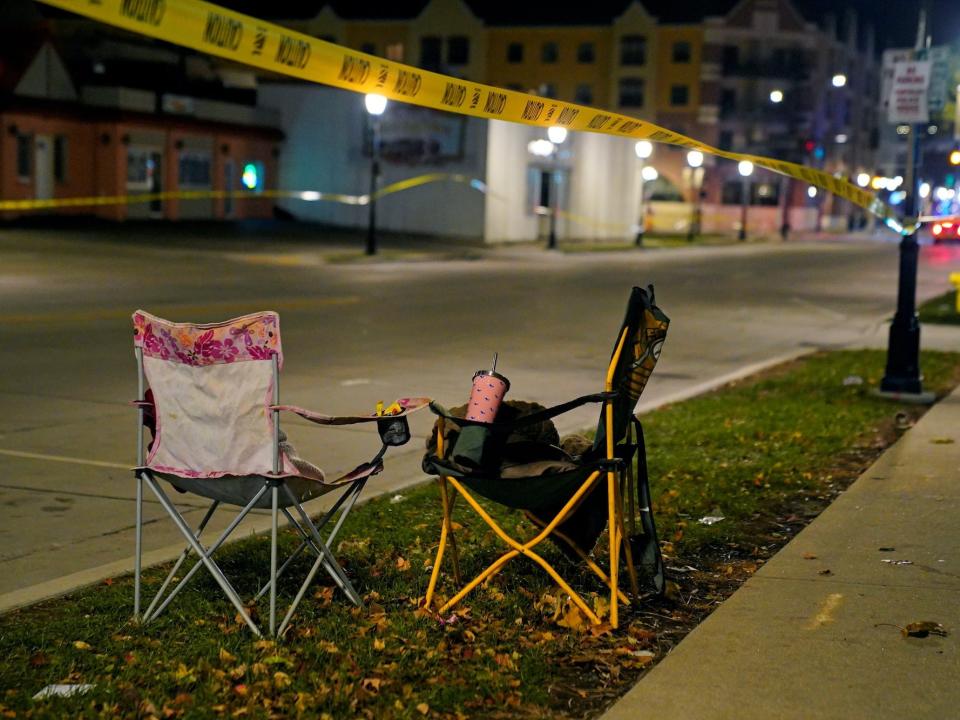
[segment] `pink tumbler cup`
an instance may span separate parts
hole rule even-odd
[[[479,370],[474,375],[471,395],[467,410],[466,419],[475,421],[492,423],[505,394],[509,390],[510,384],[507,378],[491,370]]]

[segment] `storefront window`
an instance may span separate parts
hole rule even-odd
[[[179,155],[178,176],[178,185],[182,188],[209,188],[211,184],[211,159],[208,153],[184,152]]]
[[[32,176],[32,171],[33,139],[32,135],[23,135],[21,134],[16,136],[17,150],[17,170],[18,178],[22,181],[29,181]]]

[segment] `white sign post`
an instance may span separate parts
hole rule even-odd
[[[888,113],[888,121],[892,123],[915,124],[929,122],[928,92],[931,70],[931,62],[927,60],[895,62]]]

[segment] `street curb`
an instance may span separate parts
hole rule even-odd
[[[134,555],[127,558],[80,571],[0,595],[0,615],[48,600],[64,596],[97,584],[109,578],[114,578],[132,573],[134,565]],[[712,391],[770,368],[816,352],[817,348],[801,348],[741,368],[659,399],[637,405],[637,414],[642,415],[662,407],[689,399]],[[389,487],[366,493],[357,503],[362,504],[393,492],[429,482],[431,478],[419,474],[415,476],[400,477],[392,481]],[[183,543],[177,543],[144,553],[141,566],[145,569],[176,559],[183,550]],[[252,516],[252,528],[254,535],[270,531],[270,516]],[[583,427],[562,432],[582,431]]]

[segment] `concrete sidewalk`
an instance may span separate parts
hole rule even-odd
[[[959,388],[933,408],[845,492],[605,714],[603,720],[649,717],[659,720],[685,719],[858,718],[943,718],[960,716],[960,471],[960,392]],[[949,636],[905,637],[897,627],[920,621],[942,622]]]

